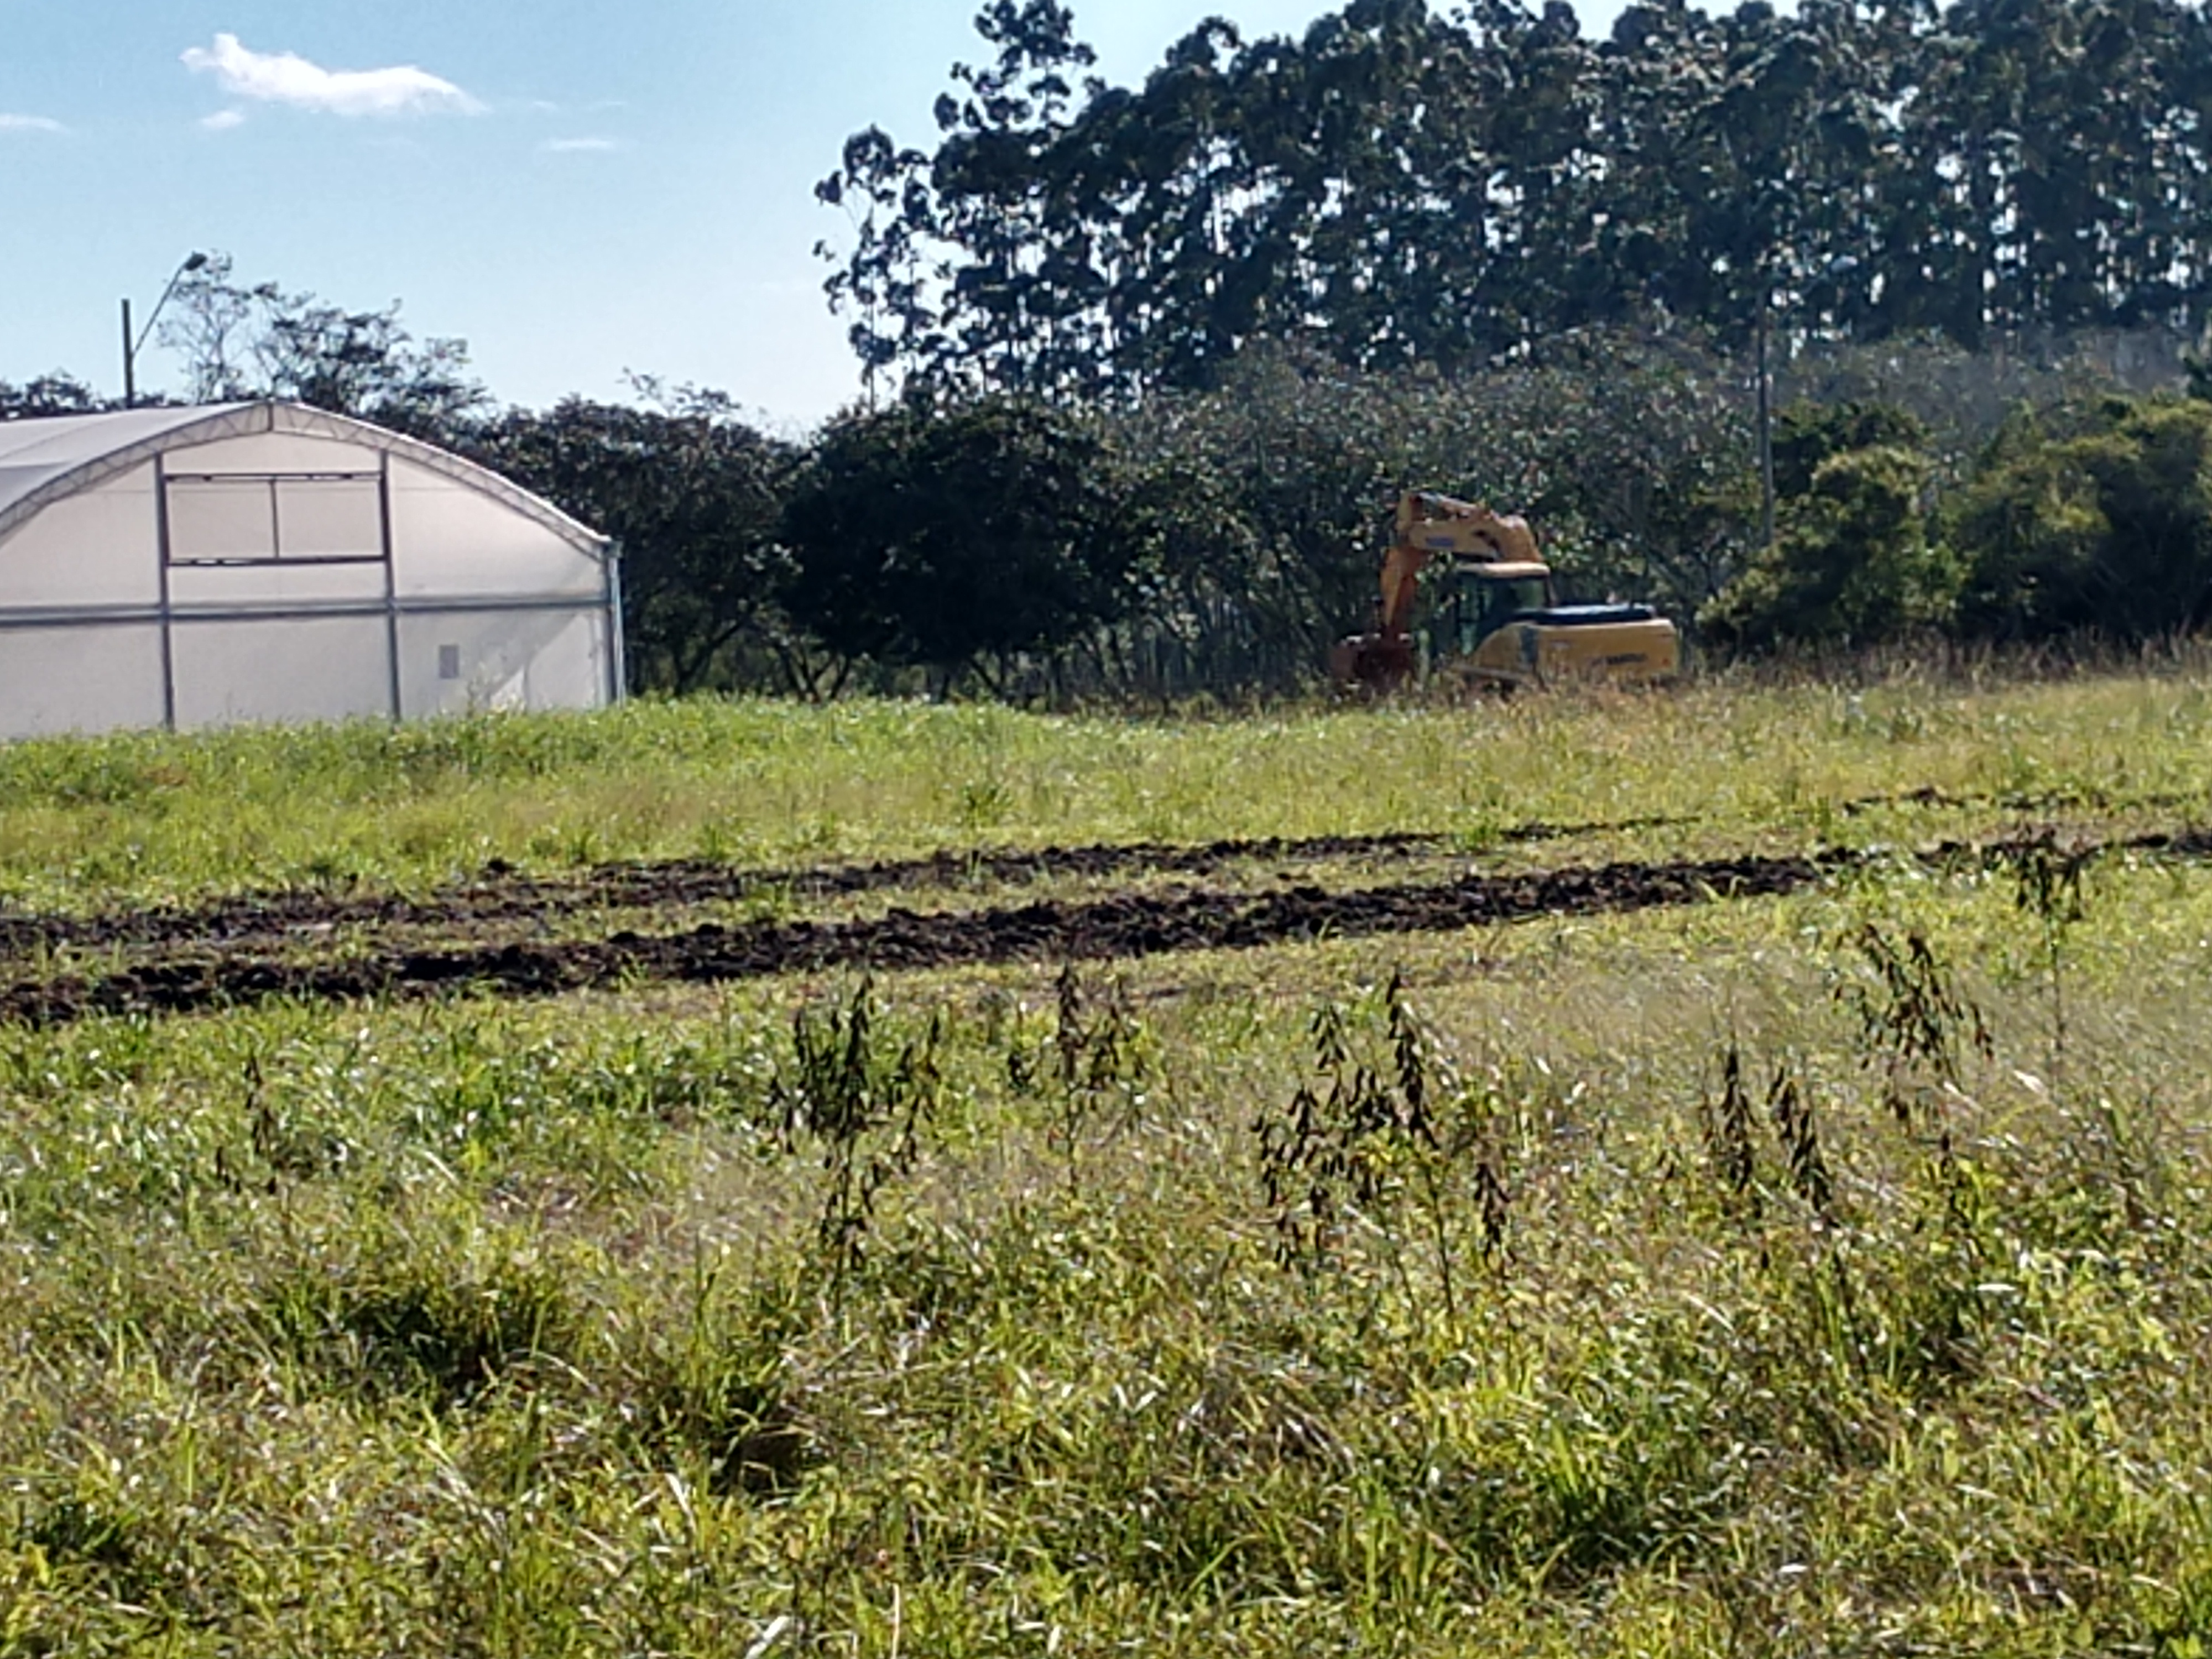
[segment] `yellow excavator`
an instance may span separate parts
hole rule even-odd
[[[1394,540],[1384,559],[1375,631],[1343,639],[1330,653],[1331,678],[1341,685],[1382,692],[1419,678],[1448,678],[1501,691],[1580,680],[1644,684],[1674,675],[1680,666],[1677,629],[1647,605],[1559,605],[1552,574],[1524,519],[1431,492],[1407,492],[1397,505]],[[1425,586],[1433,599],[1418,630],[1413,624],[1417,601]],[[1443,581],[1421,578],[1441,560]]]

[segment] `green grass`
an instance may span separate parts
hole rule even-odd
[[[1429,830],[1480,839],[1504,824],[1692,814],[1748,831],[1766,823],[1834,832],[1841,804],[1886,790],[2203,800],[2212,694],[2202,679],[2109,678],[1987,688],[1902,682],[1853,691],[1812,685],[1754,691],[1711,682],[1653,697],[1527,700],[1465,709],[1303,710],[1209,722],[1048,717],[988,707],[848,702],[820,708],[763,702],[644,703],[592,716],[482,716],[394,728],[382,724],[27,742],[0,748],[0,897],[40,907],[353,880],[414,887],[478,870],[492,859],[548,870],[614,859],[696,856],[765,865],[908,854],[944,848]]]
[[[2002,872],[1940,873],[1901,860],[1793,898],[1149,961],[1085,974],[1081,1041],[1061,1045],[1054,963],[879,980],[854,1090],[794,1053],[793,1011],[848,1012],[863,988],[848,978],[527,1001],[261,1008],[0,1036],[0,1654],[1490,1654],[2200,1653],[2212,1637],[2212,1267],[2202,1219],[2212,1198],[2212,869],[2105,860],[2059,940],[2060,1033],[2046,938]],[[17,894],[76,903],[284,879],[342,850],[349,875],[416,884],[495,854],[543,862],[711,850],[772,860],[979,843],[1437,829],[1681,811],[1784,843],[1842,833],[1838,801],[1917,787],[2196,801],[2206,696],[2195,682],[2111,680],[2004,690],[1700,690],[1656,702],[1138,725],[916,708],[647,707],[592,719],[32,745],[4,751],[6,874]],[[1286,1261],[1259,1130],[1364,1064],[1400,1115],[1342,1133],[1332,1221]],[[1924,940],[1987,1020],[1990,1046],[1891,1073],[1853,1006],[1883,1004],[1860,937]],[[1409,1134],[1385,987],[1401,975],[1441,1149]],[[1778,1070],[1808,1103],[1828,1188],[1815,1195],[1766,1108]],[[1731,1045],[1751,1088],[1739,1141],[1718,1109]],[[963,822],[979,778],[1012,792],[995,822]],[[1323,1064],[1314,1025],[1333,1006],[1350,1053]],[[625,802],[589,848],[563,838]],[[925,1103],[909,1149],[895,1109]]]

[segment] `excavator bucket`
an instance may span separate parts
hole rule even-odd
[[[1413,678],[1417,660],[1413,640],[1406,636],[1391,637],[1372,633],[1341,638],[1330,650],[1328,663],[1331,681],[1341,687],[1380,694],[1395,690]]]

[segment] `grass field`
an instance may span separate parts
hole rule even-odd
[[[0,751],[0,1655],[1584,1654],[2202,1653],[2212,1638],[2211,916],[2212,679],[2180,672],[2028,684],[1692,688],[1667,697],[1150,722],[917,706],[641,705],[599,716],[20,744]]]

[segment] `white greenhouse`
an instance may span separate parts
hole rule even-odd
[[[369,716],[401,719],[474,708],[587,708],[620,699],[623,690],[619,583],[611,544],[542,500],[454,454],[369,424],[291,403],[142,410],[0,423],[0,738],[118,728]]]

